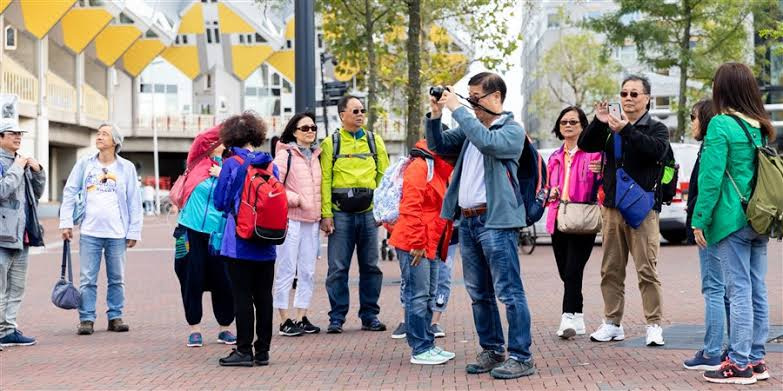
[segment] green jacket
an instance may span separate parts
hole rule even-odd
[[[374,133],[378,163],[377,168],[373,157],[351,157],[339,158],[332,167],[333,152],[332,137],[325,138],[321,145],[320,159],[322,171],[321,193],[322,197],[322,208],[321,213],[323,218],[333,218],[333,210],[340,210],[332,202],[332,188],[364,188],[375,189],[380,182],[386,169],[389,165],[389,160],[384,142],[378,134]],[[361,129],[354,134],[340,128],[340,155],[370,153],[369,145],[365,131]]]
[[[698,182],[699,193],[696,203],[692,226],[703,230],[708,244],[714,245],[729,235],[747,226],[748,222],[739,196],[731,181],[725,173],[727,169],[744,198],[749,199],[752,191],[751,183],[755,170],[755,149],[751,147],[742,129],[734,119],[724,114],[713,117],[709,124],[701,155]],[[761,145],[761,134],[758,122],[738,114],[745,124],[757,145]]]

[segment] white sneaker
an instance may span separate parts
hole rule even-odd
[[[583,313],[574,313],[574,318],[573,316],[572,322],[577,336],[578,335],[584,335],[586,332],[586,328],[585,326]]]
[[[573,313],[563,313],[561,316],[561,321],[559,327],[557,331],[557,336],[566,339],[574,337],[576,334],[573,323]]]
[[[646,346],[664,346],[664,340],[662,334],[662,328],[657,324],[652,324],[647,326],[646,331],[647,334],[646,339]]]
[[[624,340],[624,331],[622,325],[618,326],[608,323],[604,321],[597,331],[593,332],[590,337],[591,341],[598,342],[619,341]]]

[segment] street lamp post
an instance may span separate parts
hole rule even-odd
[[[155,207],[156,215],[160,216],[161,212],[160,187],[159,165],[158,134],[156,121],[155,114],[155,87],[153,84],[152,99],[153,104],[152,115],[153,145],[154,168],[155,184]]]
[[[322,97],[322,105],[323,115],[325,130],[325,136],[328,137],[329,135],[329,125],[327,111],[328,104],[327,103],[326,86],[324,76],[324,63],[329,60],[335,61],[333,56],[322,52],[320,55],[320,73],[321,77]]]

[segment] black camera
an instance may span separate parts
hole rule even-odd
[[[437,100],[440,100],[444,91],[448,91],[451,92],[451,91],[448,87],[438,86],[431,86],[429,90],[429,95],[433,97]]]

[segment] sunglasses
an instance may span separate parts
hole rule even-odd
[[[580,122],[576,120],[562,120],[559,122],[561,126],[569,125],[574,126],[578,124],[580,124]]]
[[[619,93],[621,97],[624,98],[630,95],[632,99],[633,98],[637,98],[640,95],[647,95],[644,93],[640,93],[635,91],[629,92],[623,91]]]
[[[342,112],[346,112],[346,111],[351,112],[355,115],[358,115],[360,113],[364,114],[368,111],[365,109],[354,109],[351,111],[349,111],[347,110]]]
[[[107,183],[108,179],[108,169],[106,168],[102,168],[103,176],[100,182],[102,184],[103,184]]]
[[[317,132],[317,126],[315,125],[306,125],[304,126],[295,128],[298,130],[304,132]]]
[[[490,95],[496,91],[492,91],[492,92],[487,93],[484,95],[479,97],[473,96],[468,97],[466,100],[469,103],[473,106],[477,106],[479,101],[484,98]]]

